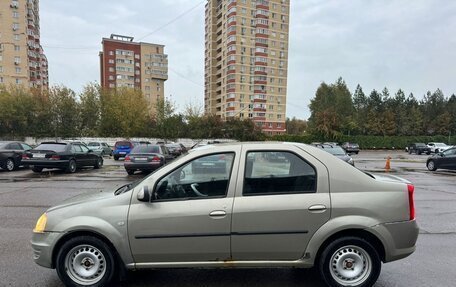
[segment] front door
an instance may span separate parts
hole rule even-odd
[[[138,189],[148,188],[153,191],[151,203],[140,202],[133,197],[128,220],[129,238],[134,259],[136,263],[170,262],[186,262],[224,260],[230,258],[230,231],[235,181],[231,175],[233,165],[237,166],[235,152],[217,153],[220,159],[218,163],[225,168],[200,172],[191,167],[195,164],[207,161],[208,155],[190,161],[155,180],[153,175],[150,179],[138,185]]]
[[[238,179],[239,178],[233,210],[232,237],[232,260],[296,260],[302,258],[308,242],[312,236],[330,217],[330,201],[327,170],[321,163],[310,156],[304,157],[305,153],[296,148],[296,152],[276,150],[246,150],[241,159],[245,164],[243,169],[239,169]]]

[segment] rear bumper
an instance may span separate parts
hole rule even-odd
[[[419,230],[416,220],[408,221],[389,223],[380,224],[371,228],[371,231],[376,234],[383,239],[385,250],[385,262],[395,261],[406,257],[410,255],[415,251],[417,238],[418,238]]]
[[[141,163],[129,162],[124,162],[124,166],[126,170],[154,170],[158,168],[162,165],[160,162],[145,162]]]
[[[46,168],[65,168],[68,166],[69,160],[22,160],[22,164],[27,165]]]

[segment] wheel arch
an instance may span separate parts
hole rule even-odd
[[[385,248],[381,240],[377,236],[366,230],[362,229],[346,229],[337,232],[328,237],[319,247],[315,257],[315,261],[317,262],[320,260],[321,254],[328,245],[335,240],[339,238],[346,237],[357,237],[365,240],[371,244],[377,252],[382,262],[385,262]]]

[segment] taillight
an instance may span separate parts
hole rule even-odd
[[[129,155],[127,155],[124,160],[125,161],[131,161],[131,159]]]
[[[415,218],[415,213],[414,196],[414,186],[411,184],[409,184],[407,185],[408,191],[409,204],[410,220],[414,220]]]
[[[150,160],[153,162],[160,162],[161,161],[160,157],[156,156],[155,156]]]
[[[22,159],[30,159],[28,155],[26,154],[22,154]]]
[[[53,155],[49,158],[52,160],[60,160],[60,156],[58,155]]]

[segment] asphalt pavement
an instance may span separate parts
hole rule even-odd
[[[122,166],[123,162],[105,158],[105,165],[101,170],[86,169],[71,175],[58,171],[53,171],[35,174],[29,168],[11,172],[0,170],[0,286],[63,286],[54,270],[43,268],[33,262],[30,242],[32,230],[39,216],[49,207],[78,194],[103,190],[113,190],[118,186],[142,178],[144,174],[128,176]],[[405,178],[415,184],[415,197],[417,212],[417,219],[421,229],[416,252],[407,258],[394,262],[384,264],[379,280],[375,286],[379,287],[402,286],[456,286],[456,274],[453,269],[456,264],[456,171],[446,171],[428,172],[425,166],[426,155],[409,155],[401,151],[363,151],[353,156],[356,166],[364,171],[383,173],[387,156],[391,156],[391,169],[389,173]],[[122,286],[316,286],[324,286],[315,270],[285,269],[216,269],[210,270],[198,269],[142,271],[129,273],[128,281],[118,284]]]

